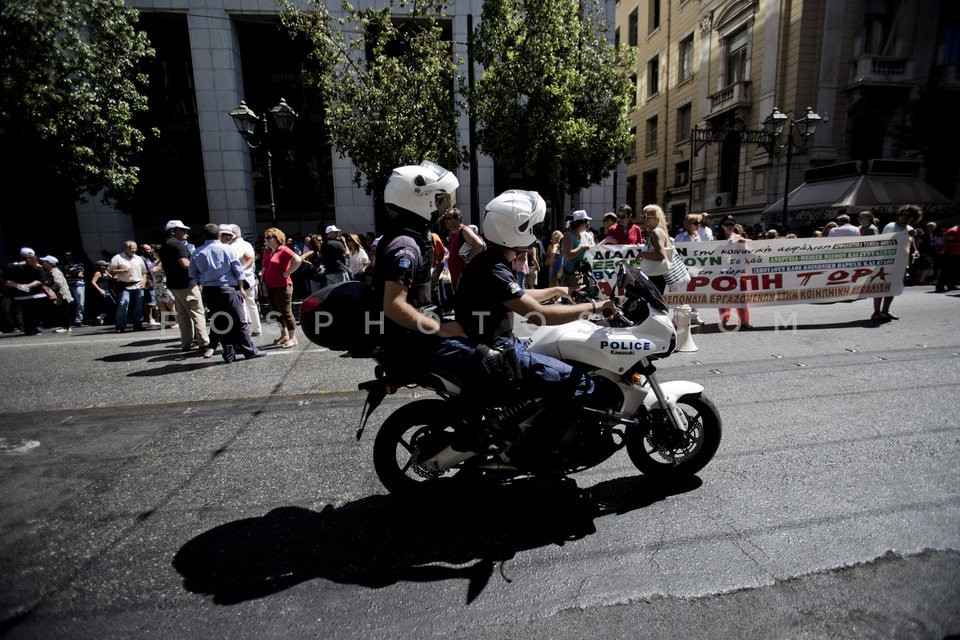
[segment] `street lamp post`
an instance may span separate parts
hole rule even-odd
[[[817,126],[822,118],[809,107],[807,107],[804,117],[799,119],[790,121],[787,135],[783,144],[777,143],[789,117],[775,108],[769,117],[763,121],[764,128],[771,137],[771,144],[777,148],[787,148],[786,158],[785,180],[781,226],[786,230],[788,221],[788,203],[790,172],[794,150],[799,150],[805,147],[809,138],[815,134]],[[795,135],[799,135],[799,142],[795,142]]]
[[[245,101],[241,101],[239,106],[229,113],[242,137],[250,149],[258,149],[264,147],[265,152],[269,190],[271,221],[271,226],[276,226],[276,209],[272,171],[272,155],[270,147],[270,138],[271,132],[266,111],[259,117],[246,105]],[[285,99],[281,99],[279,104],[269,110],[270,115],[273,121],[274,128],[278,131],[287,133],[292,131],[297,115],[295,111],[287,105]]]

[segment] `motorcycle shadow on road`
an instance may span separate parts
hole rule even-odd
[[[320,578],[339,583],[381,588],[403,581],[416,582],[467,580],[467,604],[484,592],[497,564],[511,559],[519,552],[580,539],[596,533],[595,518],[606,515],[623,514],[698,488],[703,483],[696,477],[672,485],[657,484],[641,476],[606,481],[583,490],[571,479],[561,481],[521,480],[508,485],[485,486],[443,501],[406,502],[390,496],[376,495],[335,507],[328,505],[318,512],[298,507],[280,507],[262,516],[226,523],[203,533],[185,543],[171,563],[183,577],[185,590],[212,595],[215,604],[230,605],[271,595],[306,581]]]

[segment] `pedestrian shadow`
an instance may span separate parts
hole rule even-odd
[[[174,353],[167,352],[162,355],[150,358],[148,362],[183,362],[190,361],[201,358],[201,351],[194,349],[187,351],[183,351],[178,349],[178,351]]]
[[[739,334],[746,335],[767,332],[786,332],[812,330],[816,331],[829,329],[866,328],[875,328],[881,326],[887,322],[876,322],[868,319],[853,319],[848,321],[824,323],[810,323],[791,325],[751,325],[751,329],[736,330],[723,330],[717,325],[702,325],[692,332],[694,337],[698,335],[726,333],[735,335]]]
[[[195,361],[189,362],[175,363],[153,368],[129,373],[126,377],[150,377],[179,374],[198,370],[221,364],[221,360],[213,361],[208,359],[199,362]]]
[[[744,333],[780,331],[783,332],[812,330],[816,331],[830,329],[842,329],[859,327],[862,328],[877,328],[887,322],[876,322],[868,318],[866,319],[858,319],[841,322],[821,323],[809,323],[786,326],[754,326]]]
[[[158,350],[115,353],[95,359],[98,361],[107,362],[129,362],[168,355],[170,350],[165,349],[163,350]]]
[[[328,505],[319,512],[299,507],[279,507],[262,516],[226,523],[203,533],[184,544],[171,563],[183,577],[184,588],[195,593],[211,595],[216,604],[229,605],[272,595],[298,584],[318,578],[377,589],[401,582],[465,580],[468,604],[483,592],[494,572],[495,564],[512,559],[518,552],[577,540],[596,533],[594,520],[600,516],[626,513],[698,488],[702,483],[697,477],[671,486],[657,485],[641,475],[601,483],[581,490],[572,479],[551,482],[528,478],[508,485],[481,486],[455,500],[406,502],[392,496],[374,495],[336,507]],[[502,563],[499,574],[509,582]]]
[[[180,341],[179,335],[175,336],[172,336],[168,338],[163,338],[140,340],[126,344],[125,347],[144,347],[161,345]]]

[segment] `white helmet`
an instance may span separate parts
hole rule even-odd
[[[546,205],[542,197],[535,191],[509,190],[496,197],[487,204],[483,222],[484,237],[491,243],[508,248],[525,250],[537,241],[540,227],[545,219]]]
[[[454,204],[456,192],[459,182],[455,175],[442,167],[430,161],[425,161],[418,165],[411,165],[395,168],[384,189],[384,199],[386,204],[395,208],[415,214],[429,222],[434,212],[438,210],[441,215]]]

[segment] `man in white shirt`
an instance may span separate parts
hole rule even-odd
[[[244,308],[250,328],[250,335],[254,337],[262,335],[262,325],[259,308],[257,303],[258,295],[257,280],[255,272],[255,252],[253,246],[243,238],[240,227],[235,224],[220,225],[220,238],[221,242],[230,246],[236,253],[244,272],[243,279],[245,283],[245,287],[242,291],[244,299]]]
[[[850,217],[845,213],[837,216],[836,221],[838,226],[830,230],[827,237],[860,237],[860,228],[852,224],[851,225]]]
[[[128,311],[132,310],[132,320],[135,332],[144,330],[143,321],[143,293],[147,278],[147,266],[142,257],[136,255],[137,243],[131,240],[123,243],[122,251],[113,257],[108,268],[109,272],[115,276],[123,287],[120,294],[117,307],[115,331],[120,334],[126,330]]]
[[[700,220],[698,232],[701,241],[714,241],[714,236],[713,231],[709,223],[709,214],[705,212],[700,215]]]
[[[898,209],[895,220],[887,224],[883,230],[882,234],[897,233],[908,233],[908,242],[906,246],[907,255],[911,256],[915,249],[914,242],[915,238],[914,229],[911,224],[919,221],[922,216],[922,210],[917,205],[904,205]],[[899,317],[890,313],[890,307],[894,298],[893,296],[881,298],[877,297],[873,298],[874,310],[871,320],[875,322],[883,322],[900,319]]]

